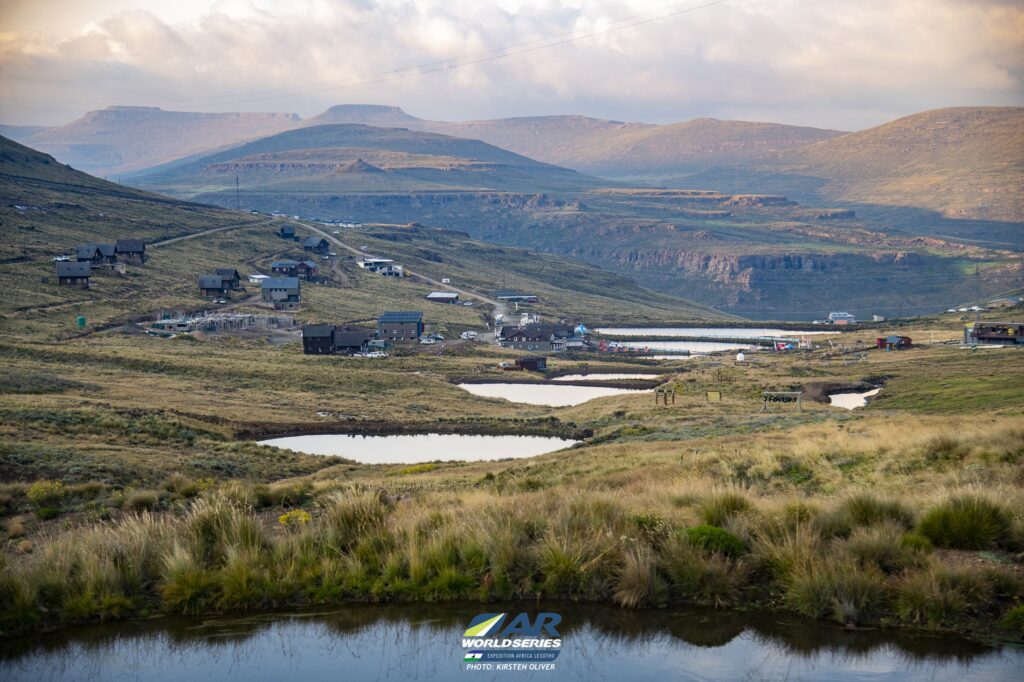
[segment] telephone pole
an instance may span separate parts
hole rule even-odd
[[[239,176],[236,171],[236,211],[240,211],[240,205],[239,184]]]

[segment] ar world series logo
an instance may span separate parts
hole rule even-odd
[[[562,640],[557,628],[561,621],[560,614],[548,612],[539,613],[532,621],[530,615],[524,612],[509,619],[507,613],[484,613],[473,618],[463,636],[462,647],[467,650],[463,658],[467,670],[555,670],[555,660],[560,652]]]

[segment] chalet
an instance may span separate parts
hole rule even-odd
[[[198,284],[200,292],[200,296],[208,298],[214,298],[229,295],[231,290],[229,280],[225,280],[221,275],[217,274],[211,275],[203,275],[199,277]]]
[[[215,272],[216,275],[222,278],[226,287],[232,291],[241,289],[241,275],[236,269],[224,268],[218,268]]]
[[[1024,345],[1024,323],[994,322],[976,322],[964,329],[964,343],[968,345]]]
[[[889,351],[906,349],[912,347],[912,341],[911,337],[895,335],[889,335],[885,337],[877,337],[876,342],[877,348]]]
[[[79,262],[88,262],[94,265],[107,265],[117,263],[117,254],[115,245],[111,244],[84,244],[76,246],[76,260]]]
[[[335,344],[334,339],[336,328],[334,325],[324,324],[314,324],[302,326],[303,354],[333,354],[335,351]]]
[[[449,292],[435,291],[427,295],[426,298],[429,301],[438,303],[455,304],[459,303],[459,294],[455,292]]]
[[[261,295],[263,300],[272,303],[275,309],[282,310],[293,310],[298,308],[300,303],[300,280],[296,277],[279,277],[265,279],[261,285]]]
[[[284,276],[293,277],[297,276],[299,263],[298,261],[290,260],[280,260],[271,263],[271,272]]]
[[[334,336],[334,345],[336,353],[352,354],[362,352],[368,349],[374,336],[374,331],[370,329],[353,328],[347,329],[336,329]]]
[[[535,295],[513,290],[499,290],[492,293],[493,297],[501,301],[517,303],[536,303],[540,299]]]
[[[532,323],[517,327],[501,327],[500,342],[502,346],[519,350],[557,352],[565,350],[567,341],[574,337],[573,328],[566,325],[542,323]]]
[[[295,236],[295,227],[288,225],[279,227],[279,236],[284,239],[294,240]]]
[[[138,238],[129,238],[125,239],[118,239],[115,244],[115,251],[117,259],[121,261],[136,265],[142,265],[147,259],[145,252],[145,241]]]
[[[90,262],[61,261],[56,263],[56,273],[58,280],[59,286],[72,286],[84,288],[89,288],[92,267]]]
[[[417,340],[423,333],[424,329],[422,312],[407,311],[405,312],[383,312],[378,319],[378,335],[380,339],[396,341],[407,340]]]
[[[314,261],[308,260],[297,263],[295,270],[296,275],[310,281],[315,280],[319,274],[319,266]]]
[[[306,239],[303,243],[303,248],[308,252],[313,252],[321,254],[326,254],[329,250],[329,244],[327,240],[321,237],[311,236]]]
[[[542,356],[527,356],[516,359],[515,364],[517,368],[529,371],[540,371],[542,372],[547,370],[547,359]]]

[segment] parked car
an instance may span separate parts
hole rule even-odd
[[[56,256],[53,256],[52,260],[56,262],[67,262],[71,259],[67,256],[65,255],[60,255]]]

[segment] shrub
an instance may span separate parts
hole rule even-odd
[[[614,601],[621,606],[629,608],[658,605],[664,601],[665,593],[665,586],[658,574],[655,561],[649,552],[641,550],[628,552],[623,558],[622,564],[617,572],[613,594]]]
[[[20,537],[25,534],[24,520],[19,516],[15,516],[7,520],[6,525],[7,534],[9,538],[15,538]]]
[[[642,537],[653,547],[658,547],[668,535],[669,531],[669,525],[664,517],[652,512],[640,513],[632,515],[632,521],[638,528]]]
[[[286,527],[295,527],[302,526],[310,522],[312,518],[310,514],[306,511],[301,509],[296,509],[285,513],[278,517],[279,524]]]
[[[150,510],[154,509],[159,503],[159,494],[155,491],[143,490],[131,493],[124,503],[126,508],[135,511]]]
[[[45,504],[58,502],[64,497],[65,491],[64,487],[61,481],[47,480],[38,480],[31,485],[26,493],[27,500],[38,506],[42,506]]]
[[[684,530],[685,539],[693,546],[708,552],[716,552],[728,557],[737,558],[746,552],[746,545],[739,537],[721,528],[711,525],[701,525]]]
[[[999,624],[1001,628],[1019,637],[1024,638],[1024,604],[1009,609],[1000,620]]]
[[[163,489],[169,492],[185,498],[189,498],[197,496],[202,490],[201,484],[180,473],[175,473],[165,479],[161,485]]]
[[[958,619],[971,612],[979,612],[992,607],[993,586],[991,580],[984,574],[971,571],[951,571],[944,569],[934,568],[908,575],[896,583],[896,613],[902,620],[916,624],[937,627],[954,624]]]
[[[713,526],[721,526],[733,516],[751,510],[751,503],[744,495],[729,491],[722,491],[711,494],[702,501],[698,509],[701,519],[707,524]]]
[[[672,591],[677,598],[715,607],[727,607],[739,603],[749,577],[749,570],[747,564],[729,558],[719,553],[704,553],[683,540],[677,539],[668,544],[662,552],[661,561],[664,572],[669,578]]]
[[[847,535],[853,528],[877,525],[881,523],[894,523],[906,529],[913,527],[913,514],[901,503],[897,501],[880,499],[870,494],[865,493],[846,498],[831,516],[827,525],[832,534],[839,535]]]
[[[929,549],[921,550],[905,543],[902,529],[892,524],[886,524],[867,528],[858,528],[845,543],[844,548],[848,555],[852,558],[863,568],[875,567],[887,574],[893,574],[910,567],[922,565]]]
[[[1006,540],[1010,530],[1010,522],[1008,514],[999,506],[979,496],[961,495],[952,497],[927,511],[923,516],[918,526],[918,532],[937,546],[959,549],[982,549],[992,547]]]
[[[838,623],[855,625],[873,621],[882,612],[886,599],[886,588],[883,576],[874,570],[866,570],[833,560],[819,559],[796,567],[786,578],[786,601],[796,610],[804,615],[814,618],[829,616]]]
[[[49,520],[55,518],[60,515],[61,511],[59,509],[51,507],[39,507],[36,512],[38,518],[42,520]]]

